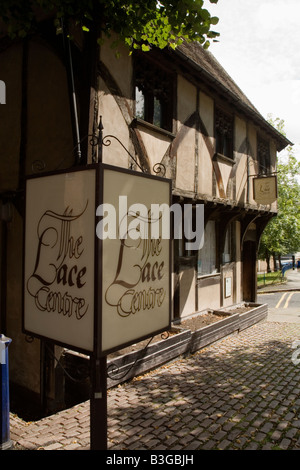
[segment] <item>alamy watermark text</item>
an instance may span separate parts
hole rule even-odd
[[[185,250],[198,250],[202,248],[204,241],[204,208],[203,204],[185,204],[182,206],[176,203],[171,206],[167,204],[151,204],[150,210],[146,205],[139,203],[131,204],[128,208],[128,203],[127,196],[119,196],[118,206],[117,210],[112,204],[106,203],[99,205],[95,214],[101,218],[96,227],[96,233],[98,237],[103,240],[108,239],[125,239],[129,238],[134,239],[160,239],[169,239],[172,237],[175,239],[185,239]]]

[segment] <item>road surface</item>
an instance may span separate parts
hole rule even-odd
[[[268,321],[279,321],[296,323],[300,323],[300,290],[298,291],[292,291],[258,294],[258,303],[268,303]]]

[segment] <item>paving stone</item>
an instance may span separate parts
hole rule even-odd
[[[291,363],[290,345],[295,338],[300,338],[300,324],[262,322],[191,355],[174,361],[166,367],[162,367],[117,387],[110,389],[108,393],[108,449],[170,450],[247,449],[251,450],[279,448],[285,450],[300,448],[299,430],[300,424],[298,413],[300,401],[299,369]],[[89,448],[90,405],[89,401],[36,422],[28,423],[11,414],[11,436],[16,446],[26,449],[36,449],[40,448],[70,450]]]
[[[291,444],[291,440],[286,438],[284,438],[279,445],[280,448],[284,450],[287,450]]]
[[[44,450],[58,450],[63,448],[63,445],[61,443],[57,442],[55,443],[54,443],[48,446],[44,446]]]
[[[293,427],[288,429],[285,435],[287,438],[291,438],[291,439],[295,436],[296,436],[299,431],[297,428],[296,428]]]
[[[282,433],[280,431],[276,430],[272,433],[271,438],[274,442],[275,441],[281,440],[280,439],[282,435]]]
[[[72,443],[74,444],[69,444],[64,446],[63,449],[64,450],[69,450],[67,451],[76,450],[78,449],[78,444],[76,443]]]
[[[224,450],[229,447],[231,446],[231,441],[227,440],[229,439],[226,439],[222,440],[222,441],[218,443],[218,449],[220,450]]]
[[[274,427],[273,423],[267,422],[261,427],[261,432],[268,433],[274,428]]]
[[[245,450],[257,450],[259,448],[259,444],[253,441],[254,442],[250,442],[245,448]]]
[[[262,450],[272,450],[274,446],[272,443],[269,442],[267,443],[262,446]]]
[[[186,446],[185,450],[199,450],[201,449],[201,445],[202,445],[201,441],[196,440],[192,440],[194,441],[190,443]]]

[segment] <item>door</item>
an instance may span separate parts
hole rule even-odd
[[[243,269],[242,274],[243,296],[243,300],[249,302],[256,302],[257,294],[257,286],[256,263],[256,242],[248,240],[243,243]]]

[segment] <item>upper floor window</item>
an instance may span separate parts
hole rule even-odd
[[[135,89],[136,111],[136,117],[148,122],[165,130],[172,131],[172,123],[173,111],[172,107],[173,87],[173,79],[171,74],[162,69],[153,62],[144,58],[138,57],[136,61],[135,76]]]
[[[233,118],[231,114],[224,112],[221,108],[216,107],[215,112],[215,127],[216,149],[216,153],[217,153],[232,159],[233,157]]]
[[[270,172],[270,163],[271,165],[270,156],[270,151],[269,142],[265,140],[260,137],[258,137],[257,142],[257,156],[259,167],[259,174],[266,174]]]

